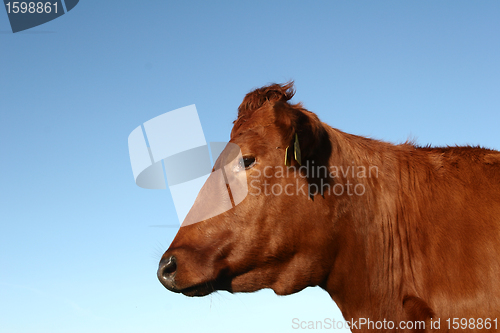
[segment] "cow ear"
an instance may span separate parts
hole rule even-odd
[[[289,147],[287,153],[287,157],[294,160],[300,164],[309,159],[314,159],[320,152],[322,144],[327,138],[327,133],[325,127],[314,113],[306,110],[299,104],[294,105],[284,102],[278,102],[274,104],[275,118],[275,123],[282,135],[284,147]]]

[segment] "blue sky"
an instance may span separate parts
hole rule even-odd
[[[150,225],[178,223],[169,191],[147,190],[135,186],[128,154],[127,137],[134,128],[157,115],[195,103],[207,141],[227,141],[238,104],[249,90],[270,83],[295,79],[297,92],[295,99],[336,129],[397,143],[413,138],[420,144],[444,145],[469,144],[500,149],[500,2],[494,1],[318,1],[184,2],[81,1],[72,11],[49,23],[12,35],[6,12],[0,10],[0,171],[0,328],[4,332],[292,332],[292,319],[308,320],[341,319],[338,310],[325,291],[313,287],[293,296],[278,297],[268,290],[252,294],[231,295],[225,292],[202,298],[189,298],[166,291],[156,279],[157,262],[175,235],[176,228],[154,228]]]

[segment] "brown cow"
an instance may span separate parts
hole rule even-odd
[[[230,140],[241,148],[249,189],[248,196],[231,210],[201,222],[182,227],[160,261],[158,277],[167,289],[190,296],[204,296],[218,289],[233,292],[251,292],[270,287],[277,295],[289,295],[310,286],[319,286],[327,291],[350,323],[353,331],[396,331],[400,332],[461,331],[498,331],[500,310],[500,153],[494,150],[472,147],[420,148],[410,143],[396,145],[345,133],[321,122],[315,114],[304,109],[301,104],[291,104],[293,84],[274,84],[248,93],[239,107]],[[302,157],[295,157],[293,146],[298,137]],[[203,189],[192,209],[203,201]]]

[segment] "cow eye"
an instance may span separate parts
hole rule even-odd
[[[243,160],[244,168],[247,169],[252,168],[255,163],[255,157],[250,156],[246,156],[242,158],[244,159]]]
[[[248,169],[252,167],[255,163],[255,158],[250,156],[244,156],[243,158],[239,159],[238,164],[234,166],[234,167],[233,171],[237,173]]]

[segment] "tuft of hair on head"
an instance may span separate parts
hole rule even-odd
[[[252,91],[247,94],[238,108],[238,118],[244,117],[246,118],[250,117],[253,112],[258,109],[262,106],[267,102],[276,102],[281,101],[286,102],[291,99],[295,95],[294,85],[294,81],[290,81],[284,84],[272,84],[256,89]]]

